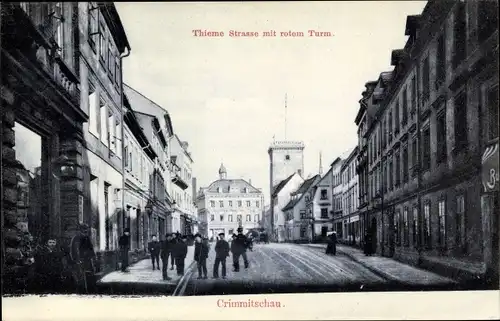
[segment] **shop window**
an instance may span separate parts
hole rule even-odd
[[[432,248],[431,237],[431,227],[430,222],[431,224],[430,217],[430,209],[431,205],[430,202],[426,202],[424,206],[424,210],[423,229],[423,238],[425,246],[429,249]]]
[[[35,238],[42,238],[44,231],[48,232],[49,217],[47,200],[48,198],[47,188],[48,180],[47,174],[45,169],[48,164],[45,161],[45,155],[43,138],[38,134],[17,122],[15,122],[14,130],[15,134],[16,176],[17,180],[17,213],[19,218],[27,218],[29,230]]]
[[[439,234],[439,244],[442,249],[446,249],[446,239],[447,235],[446,230],[446,211],[445,200],[440,200],[438,204],[438,214],[439,222],[438,226],[439,230],[438,236]]]
[[[465,251],[466,246],[465,229],[465,195],[458,195],[456,198],[456,225],[457,229],[456,234],[456,239],[457,247],[461,248],[464,253]]]

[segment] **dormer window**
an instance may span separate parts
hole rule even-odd
[[[221,193],[222,190],[221,187],[218,187],[217,190],[218,193]]]
[[[285,161],[286,159],[287,161],[290,160],[290,155],[286,155],[285,157]]]

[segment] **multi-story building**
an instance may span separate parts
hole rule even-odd
[[[484,206],[481,214],[481,200],[493,204],[498,197],[483,191],[479,171],[483,152],[498,136],[498,57],[494,52],[498,51],[498,1],[429,1],[420,16],[408,16],[406,30],[409,37],[405,48],[392,52],[393,72],[382,74],[373,91],[364,97],[365,101],[372,100],[372,117],[366,124],[369,177],[364,184],[368,191],[368,208],[371,212],[378,253],[457,276],[476,278],[487,274],[498,280],[498,243],[492,240],[498,231],[498,217],[489,206]]]
[[[321,175],[315,175],[305,180],[304,180],[300,186],[290,194],[290,201],[281,209],[285,217],[284,224],[284,228],[286,232],[285,237],[285,241],[291,242],[298,241],[310,241],[314,236],[314,228],[315,224],[312,210],[313,208],[310,203],[314,195],[313,189],[314,185],[318,183],[321,178]]]
[[[266,220],[267,224],[265,228],[269,235],[273,235],[273,240],[277,242],[285,242],[287,233],[285,226],[286,214],[283,209],[289,202],[291,198],[291,194],[297,190],[304,180],[298,171],[288,177],[277,184],[271,192],[271,201],[269,211],[268,219]]]
[[[126,94],[124,97],[124,106],[128,109],[124,116],[124,154],[123,152],[125,175],[125,195],[124,206],[127,212],[127,217],[130,221],[125,224],[130,227],[131,243],[131,250],[136,250],[147,251],[146,247],[151,238],[152,234],[157,234],[154,224],[154,219],[151,215],[151,211],[146,210],[154,201],[154,192],[153,181],[150,177],[155,171],[157,155],[144,132],[138,119],[131,107]]]
[[[43,243],[48,236],[59,240],[64,247],[74,235],[78,224],[85,223],[90,226],[95,248],[99,253],[106,250],[104,204],[98,211],[91,199],[94,192],[104,197],[104,180],[110,184],[110,211],[121,210],[112,200],[119,197],[115,193],[122,185],[120,134],[122,114],[121,109],[122,57],[130,48],[114,4],[50,2],[52,3],[4,2],[2,6],[2,87],[1,91],[2,103],[2,193],[1,198],[5,237],[8,242],[3,243],[2,253],[10,253],[6,259],[4,279],[16,280],[8,275],[22,251],[15,242],[10,242],[26,232],[31,232],[35,243]],[[99,177],[98,190],[91,193],[90,186],[95,177]],[[114,234],[119,233],[114,224]],[[100,174],[109,171],[109,176]]]
[[[282,235],[284,238],[284,231],[279,232],[275,225],[276,220],[283,221],[283,217],[275,217],[275,211],[274,213],[275,206],[272,205],[273,196],[273,192],[278,184],[292,175],[292,174],[297,173],[301,176],[303,175],[304,167],[304,156],[303,154],[304,146],[303,142],[279,141],[274,141],[268,149],[268,153],[270,161],[270,182],[271,218],[271,239],[277,240],[278,238],[282,239]],[[280,211],[283,207],[279,207]],[[280,213],[276,213],[276,215],[280,215]]]
[[[306,203],[306,213],[309,214],[312,219],[312,223],[308,231],[310,240],[323,239],[326,237],[328,232],[333,230],[333,217],[332,208],[333,202],[332,175],[332,166],[315,184],[314,184],[310,190],[310,194]]]
[[[220,233],[224,233],[229,236],[236,232],[238,227],[242,227],[244,233],[259,228],[259,223],[261,218],[264,198],[262,190],[253,186],[245,180],[241,179],[228,179],[226,169],[222,163],[219,169],[219,179],[213,182],[207,187],[200,190],[198,198],[198,209],[200,216],[207,217],[208,223],[208,237],[215,238]]]
[[[192,171],[193,159],[188,149],[188,142],[180,140],[177,134],[174,134],[170,140],[171,164],[173,168],[171,182],[170,184],[173,198],[175,202],[172,214],[172,230],[181,232],[183,234],[192,234],[194,226],[197,224],[197,210],[195,205],[195,201],[193,197],[192,181],[193,177]]]
[[[342,163],[340,172],[341,180],[342,210],[342,215],[336,218],[334,222],[336,224],[341,223],[342,229],[338,233],[338,240],[354,245],[359,244],[361,233],[362,235],[361,226],[359,221],[358,206],[359,202],[358,197],[358,176],[356,172],[358,148],[356,146]]]
[[[342,172],[341,172],[343,160],[339,156],[330,164],[331,170],[331,175],[332,205],[332,211],[334,224],[333,228],[337,233],[339,237],[343,234],[342,223],[339,218],[342,217],[343,210],[342,205],[343,196],[342,189],[343,188],[342,181]]]
[[[124,191],[124,177],[122,135],[123,131],[122,67],[120,57],[126,50],[130,50],[129,45],[115,8],[112,4],[102,5],[92,2],[87,3],[81,2],[78,6],[80,31],[79,50],[81,105],[88,113],[89,117],[88,122],[83,125],[83,136],[85,141],[83,158],[86,165],[83,169],[83,177],[84,189],[89,191],[87,195],[84,191],[84,212],[90,216],[81,218],[82,222],[87,223],[91,228],[93,243],[98,253],[102,258],[101,262],[103,271],[113,267],[113,263],[109,266],[110,259],[115,257],[114,252],[118,247],[118,239],[124,228],[129,227],[128,213],[123,203]]]

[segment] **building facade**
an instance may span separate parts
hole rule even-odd
[[[115,140],[120,134],[122,114],[120,96],[122,79],[121,64],[123,55],[131,50],[116,10],[112,3],[21,3],[2,3],[2,149],[2,194],[1,199],[4,236],[2,252],[8,254],[3,262],[5,270],[4,279],[14,280],[25,277],[16,267],[32,254],[27,250],[43,243],[49,238],[56,238],[62,246],[67,246],[81,223],[89,225],[95,249],[99,252],[105,251],[104,209],[95,207],[90,194],[103,192],[104,182],[99,183],[96,191],[91,191],[91,181],[105,169],[109,168],[109,177],[103,176],[112,186],[110,197],[115,197],[114,191],[122,187],[121,147]],[[89,133],[91,125],[93,129],[110,126],[112,135],[103,135],[99,132]],[[94,126],[102,115],[103,126]]]
[[[405,48],[393,51],[391,60],[395,67],[392,72],[382,74],[374,89],[364,93],[363,101],[373,103],[363,107],[370,116],[366,123],[368,182],[363,183],[368,196],[368,207],[372,231],[376,237],[376,248],[379,253],[459,277],[474,278],[486,276],[498,279],[498,240],[498,216],[490,209],[481,211],[481,201],[496,202],[490,193],[483,192],[480,172],[482,155],[489,143],[494,145],[498,132],[498,25],[498,1],[429,1],[421,14],[407,18],[406,33],[409,37]]]
[[[310,239],[312,241],[320,239],[325,240],[328,231],[333,231],[333,189],[331,188],[333,175],[332,174],[332,168],[330,168],[318,181],[317,183],[313,185],[310,191],[309,200],[306,205],[307,205],[306,213],[311,215],[313,220],[311,229],[309,229]]]
[[[207,217],[208,225],[207,230],[209,238],[215,238],[220,233],[224,233],[228,237],[233,234],[236,234],[239,227],[243,227],[243,232],[246,233],[251,230],[259,228],[263,207],[264,196],[261,189],[255,187],[245,180],[241,179],[231,179],[227,178],[227,171],[222,163],[219,169],[219,179],[213,182],[206,188],[201,188],[198,199],[198,212]]]
[[[270,224],[266,228],[270,236],[272,235],[275,242],[284,242],[286,239],[287,231],[285,226],[286,214],[283,208],[288,204],[291,199],[291,194],[299,188],[304,181],[301,175],[297,172],[292,174],[288,177],[277,184],[271,192],[271,202],[269,210],[269,219],[266,221]]]
[[[359,219],[358,206],[359,202],[358,195],[358,176],[356,172],[358,150],[357,146],[342,163],[340,174],[341,178],[342,211],[342,215],[335,220],[335,224],[342,225],[341,231],[337,231],[339,240],[346,243],[353,245],[359,244],[361,234],[363,234]]]
[[[273,191],[278,184],[295,173],[298,173],[302,177],[304,170],[304,156],[303,154],[304,146],[303,142],[279,141],[274,141],[268,149],[268,153],[270,162],[270,199],[272,205],[273,194],[272,196]],[[272,230],[271,239],[276,239],[281,238],[277,233],[277,228],[274,226],[276,219],[274,212],[275,206],[271,206],[271,220]],[[283,207],[279,207],[280,211]]]
[[[170,184],[173,198],[175,202],[172,214],[172,229],[174,232],[178,231],[183,234],[192,234],[197,223],[197,210],[195,204],[195,200],[193,197],[193,187],[192,189],[193,175],[192,169],[193,163],[193,159],[188,149],[188,143],[180,140],[176,133],[170,138],[170,144],[171,162],[173,170]]]

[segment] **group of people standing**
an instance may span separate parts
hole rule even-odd
[[[175,264],[177,275],[184,275],[185,259],[187,255],[188,247],[188,237],[179,233],[167,233],[163,242],[159,242],[156,235],[152,235],[152,240],[148,244],[148,252],[150,253],[153,267],[153,270],[157,269],[160,270],[160,257],[162,262],[162,275],[164,280],[172,280],[168,275],[169,258],[170,260],[170,270],[174,270],[174,266]]]
[[[174,270],[174,264],[177,268],[177,274],[180,276],[184,274],[185,260],[187,254],[188,240],[187,236],[182,236],[178,233],[172,234],[168,233],[164,241],[159,242],[154,234],[148,245],[148,251],[151,256],[153,270],[160,269],[159,264],[160,258],[162,262],[163,280],[170,280],[167,274],[170,257],[170,270]],[[219,233],[217,241],[215,245],[215,260],[213,270],[213,278],[219,278],[219,266],[221,269],[222,278],[226,278],[227,274],[226,267],[226,260],[232,252],[233,258],[233,271],[237,272],[240,270],[239,261],[240,255],[243,259],[245,268],[249,268],[249,262],[246,253],[247,249],[251,248],[251,243],[247,237],[242,234],[243,230],[239,227],[237,235],[233,235],[231,245],[225,239],[225,233]],[[207,261],[210,250],[210,244],[208,239],[197,233],[194,237],[194,260],[197,264],[198,275],[198,279],[208,279]]]

